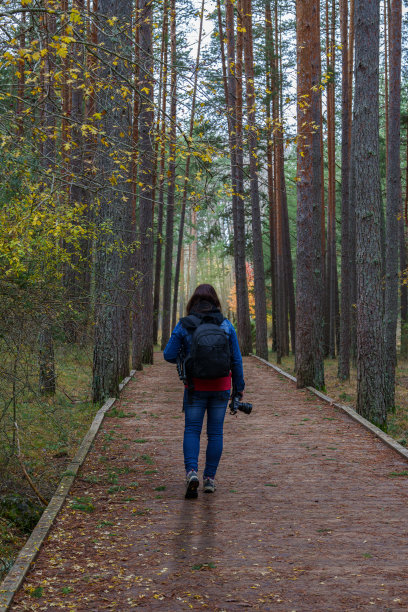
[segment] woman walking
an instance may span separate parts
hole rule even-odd
[[[185,414],[185,423],[183,447],[186,476],[186,498],[196,498],[199,484],[198,473],[198,462],[201,433],[205,412],[207,412],[207,440],[206,460],[203,476],[204,492],[211,493],[215,490],[214,480],[223,449],[223,425],[231,387],[231,376],[237,395],[242,397],[245,385],[243,374],[242,359],[235,330],[231,322],[222,315],[220,302],[214,288],[208,284],[201,284],[196,288],[187,305],[187,316],[181,319],[176,326],[164,351],[164,359],[175,364],[181,350],[187,355],[186,366],[188,383],[184,393],[183,407]]]

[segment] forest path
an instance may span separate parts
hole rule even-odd
[[[143,609],[170,611],[207,608],[212,611],[249,609],[293,611],[408,610],[407,487],[406,462],[346,415],[303,390],[253,358],[245,358],[246,400],[255,404],[252,415],[226,416],[224,452],[217,476],[218,489],[214,495],[200,494],[197,500],[185,500],[182,449],[183,420],[181,410],[182,389],[174,367],[155,354],[156,365],[139,372],[123,392],[112,417],[106,418],[88,457],[26,582],[16,597],[11,610],[71,610],[86,611]]]

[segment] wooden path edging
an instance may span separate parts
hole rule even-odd
[[[312,387],[306,387],[307,390],[321,399],[344,412],[355,421],[357,422],[404,458],[408,460],[408,450],[379,428],[360,415],[351,407],[336,402],[331,398]],[[296,377],[286,372],[277,366],[255,355],[251,355],[276,371],[280,374],[293,382],[297,382]]]
[[[107,412],[112,408],[118,398],[109,398],[98,411],[74,458],[64,472],[59,485],[26,543],[20,552],[14,564],[0,586],[0,612],[6,612],[9,608],[16,593],[22,584],[32,564],[35,560],[44,541],[68,494],[80,468],[83,464]],[[137,371],[132,370],[129,377],[125,378],[119,386],[120,392],[125,387]]]

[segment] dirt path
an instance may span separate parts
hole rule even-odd
[[[156,355],[157,364],[140,373],[125,390],[115,416],[106,418],[93,448],[50,535],[11,610],[71,610],[86,611],[143,609],[170,611],[207,608],[212,611],[249,609],[292,612],[368,610],[381,611],[408,610],[407,479],[407,463],[342,413],[313,397],[253,358],[245,359],[246,400],[254,403],[254,414],[226,418],[224,453],[217,476],[218,490],[213,496],[200,493],[198,500],[184,500],[182,449],[183,418],[180,409],[182,391],[174,368]]]

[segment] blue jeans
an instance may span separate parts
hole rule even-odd
[[[207,434],[208,440],[206,454],[206,462],[203,477],[214,478],[221,456],[223,448],[223,425],[227,406],[230,394],[230,391],[194,391],[190,402],[187,390],[185,390],[184,397],[185,425],[183,446],[184,458],[186,472],[193,470],[198,471],[198,461],[200,446],[200,437],[205,413],[207,409]]]

